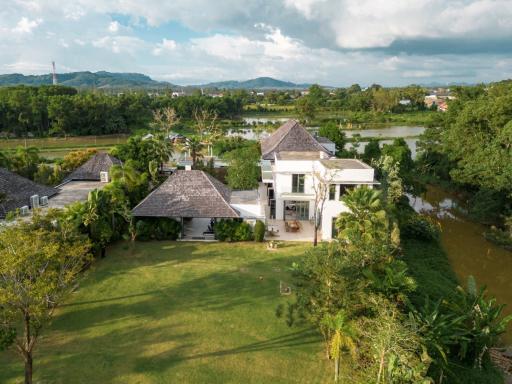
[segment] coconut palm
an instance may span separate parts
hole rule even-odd
[[[202,153],[201,153],[204,148],[204,144],[202,142],[199,138],[194,136],[195,137],[190,137],[186,142],[184,148],[189,151],[190,155],[192,158],[193,165],[196,165],[198,159],[202,157]]]
[[[324,325],[332,331],[329,343],[329,348],[330,356],[334,361],[335,370],[334,381],[338,382],[340,374],[339,372],[342,353],[346,351],[355,360],[357,353],[357,348],[355,338],[355,331],[345,311],[341,310],[335,315],[326,315],[323,320]]]
[[[156,137],[152,139],[152,149],[155,155],[155,159],[159,162],[160,170],[164,169],[163,168],[163,164],[169,161],[170,158],[173,154],[173,146],[169,139],[161,135],[157,135]]]

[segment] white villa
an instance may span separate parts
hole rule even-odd
[[[212,220],[224,218],[241,219],[254,223],[257,219],[265,221],[270,235],[282,240],[300,240],[309,241],[313,240],[315,209],[320,222],[319,239],[327,241],[333,239],[334,229],[333,223],[341,211],[348,209],[340,199],[347,190],[362,185],[372,186],[378,184],[374,178],[374,169],[357,159],[339,159],[334,157],[335,145],[328,139],[314,136],[295,120],[289,120],[270,136],[261,142],[262,157],[261,159],[262,181],[258,190],[248,191],[233,191],[211,176],[202,171],[196,170],[175,171],[163,184],[144,199],[132,212],[137,217],[173,217],[184,225],[183,237],[191,239],[212,239],[211,224]]]
[[[323,138],[317,138],[312,135],[296,121],[290,120],[282,126],[271,136],[262,142],[262,181],[266,188],[266,217],[269,225],[277,225],[281,229],[283,222],[285,230],[291,231],[286,222],[298,222],[302,229],[312,229],[315,209],[321,211],[317,216],[321,221],[319,237],[323,240],[329,240],[333,237],[334,229],[333,223],[341,212],[347,209],[345,205],[340,199],[347,190],[362,185],[372,186],[378,184],[375,180],[374,169],[361,161],[356,159],[339,159],[331,155],[336,151],[331,147],[333,143]]]

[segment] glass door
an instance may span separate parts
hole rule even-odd
[[[296,201],[296,206],[297,220],[309,220],[309,202],[307,201]]]

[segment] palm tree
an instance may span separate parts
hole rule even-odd
[[[380,261],[384,258],[388,257],[399,247],[399,231],[396,223],[391,231],[389,229],[390,224],[385,210],[383,209],[380,197],[380,192],[366,187],[359,187],[344,195],[343,200],[350,211],[341,213],[338,218],[336,224],[339,230],[339,239],[346,244],[353,257],[357,257],[362,267]]]
[[[347,351],[354,360],[357,354],[357,348],[355,340],[355,331],[345,311],[341,310],[335,315],[326,315],[323,320],[325,326],[332,331],[329,343],[330,357],[334,359],[335,370],[334,381],[338,382],[339,378],[340,360],[343,352]]]
[[[193,165],[196,165],[198,158],[202,158],[202,153],[200,152],[204,149],[204,145],[198,137],[195,136],[188,139],[185,144],[185,148],[189,151],[190,155],[192,158]]]
[[[168,162],[173,153],[173,146],[171,142],[165,136],[161,135],[157,135],[151,140],[152,146],[152,150],[155,156],[155,160],[158,160],[159,165],[161,171],[164,163]]]

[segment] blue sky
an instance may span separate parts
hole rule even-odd
[[[307,82],[338,86],[378,83],[385,85],[401,85],[414,83],[485,82],[510,78],[512,73],[512,1],[504,0],[177,0],[170,1],[151,0],[3,0],[0,14],[0,73],[48,74],[52,59],[56,61],[58,72],[107,70],[117,72],[141,72],[157,79],[179,84],[191,84],[232,79],[242,80],[259,76],[269,76],[296,82]]]

